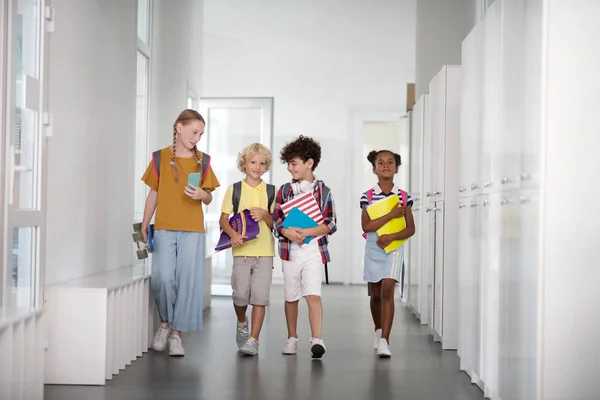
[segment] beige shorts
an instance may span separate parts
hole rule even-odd
[[[249,257],[239,256],[234,258],[232,271],[231,282],[233,293],[232,297],[235,305],[240,306],[254,305],[265,306],[269,305],[270,291],[272,281],[273,257]]]

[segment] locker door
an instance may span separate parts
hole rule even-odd
[[[460,205],[461,209],[459,216],[459,232],[460,238],[459,247],[459,328],[461,367],[476,381],[480,373],[480,345],[481,341],[480,334],[480,276],[478,243],[479,237],[479,230],[477,218],[477,204],[476,197],[466,198]]]
[[[434,285],[433,296],[433,307],[434,315],[432,328],[435,333],[434,338],[438,337],[443,338],[443,315],[444,293],[444,201],[435,202],[433,208],[431,208],[431,212],[434,222],[434,236],[433,281]]]
[[[414,312],[420,317],[421,311],[421,269],[422,265],[421,246],[422,241],[420,235],[415,234],[409,241],[410,244],[409,263],[408,267],[410,271],[409,276],[409,280],[408,301]],[[412,208],[412,212],[415,223],[415,227],[421,227],[422,223],[422,211],[420,205],[416,205]]]

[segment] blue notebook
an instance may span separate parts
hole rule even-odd
[[[148,247],[151,253],[154,251],[153,241],[154,231],[154,224],[150,224],[148,230],[147,234],[148,238]]]
[[[306,214],[294,206],[290,211],[286,218],[282,221],[282,227],[286,228],[298,228],[303,229],[316,227],[319,225],[313,219]],[[307,237],[304,239],[304,243],[308,244],[311,241],[312,237]]]

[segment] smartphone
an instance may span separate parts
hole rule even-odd
[[[188,176],[188,185],[193,185],[197,187],[201,186],[200,185],[200,173],[198,172],[194,172],[196,173],[190,173]]]

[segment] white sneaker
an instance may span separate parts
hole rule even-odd
[[[322,339],[318,338],[311,338],[311,354],[312,358],[321,358],[326,351],[326,348],[324,343]]]
[[[379,341],[377,348],[377,356],[384,358],[386,358],[391,357],[391,351],[389,350],[389,346],[387,340],[383,338],[382,337]]]
[[[171,326],[167,323],[161,322],[159,327],[157,331],[154,336],[152,343],[152,348],[156,351],[164,351],[167,346],[167,340],[171,332]]]
[[[178,335],[171,335],[168,340],[169,346],[169,356],[184,356],[185,352],[182,344],[182,340],[180,336]]]
[[[297,353],[298,343],[298,338],[294,337],[289,337],[291,338],[288,338],[284,347],[282,351],[283,354],[288,355],[293,355]]]
[[[251,337],[248,340],[239,350],[240,353],[246,355],[250,356],[254,356],[258,354],[259,344],[259,342],[255,339]]]
[[[244,323],[237,322],[237,325],[236,340],[238,348],[240,348],[245,345],[249,338],[248,322],[247,318]]]
[[[378,347],[379,342],[381,338],[382,333],[382,329],[377,329],[374,334],[374,341],[373,348],[376,350]]]

